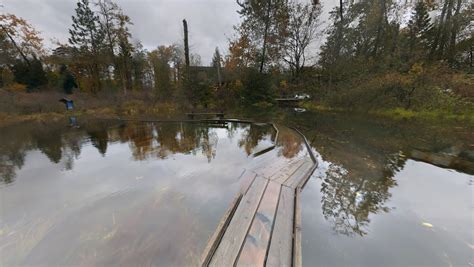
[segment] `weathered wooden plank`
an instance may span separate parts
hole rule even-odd
[[[306,184],[311,177],[311,176],[317,168],[319,164],[315,163],[313,165],[307,173],[300,181],[297,187],[302,191],[304,188]]]
[[[266,153],[267,153],[272,150],[276,148],[275,147],[274,145],[271,146],[266,148],[254,153],[252,156],[255,158],[256,157],[258,157]]]
[[[270,162],[268,162],[257,167],[254,171],[260,176],[267,177],[274,173],[277,169],[278,170],[282,168],[286,165],[287,161],[285,158],[281,157],[278,158]]]
[[[254,171],[259,170],[257,169],[262,169],[266,166],[272,164],[272,163],[275,159],[275,156],[271,154],[264,154],[260,156],[253,159],[249,166],[249,169],[251,169]]]
[[[256,173],[250,171],[246,171],[241,177],[240,180],[240,193],[242,194],[246,194],[252,183],[257,175]]]
[[[279,202],[270,244],[269,250],[266,262],[267,266],[292,266],[293,227],[294,213],[295,190],[288,187],[283,186],[281,190]]]
[[[239,193],[233,201],[230,206],[221,219],[214,233],[209,240],[205,248],[201,258],[201,266],[207,266],[214,252],[219,244],[219,242],[231,220],[231,219],[241,200],[243,194]]]
[[[281,184],[270,181],[265,191],[264,195],[256,213],[250,229],[247,235],[241,252],[236,265],[239,266],[263,266],[265,261],[266,254],[271,235],[281,187]]]
[[[277,173],[271,177],[269,178],[272,180],[276,182],[282,184],[301,167],[305,162],[305,160],[303,159],[298,160],[300,161],[293,162],[289,164],[284,168],[282,169]]]
[[[290,176],[288,178],[283,184],[288,187],[295,188],[297,187],[299,183],[311,169],[314,164],[309,158],[307,158],[302,166],[297,170]]]
[[[293,234],[294,232],[293,253],[293,267],[301,267],[302,265],[302,260],[301,239],[301,205],[300,201],[301,197],[301,192],[299,186],[296,190],[295,202],[294,215],[294,227]]]
[[[299,156],[291,158],[280,157],[278,160],[277,164],[273,165],[268,165],[263,172],[259,173],[262,176],[268,179],[272,178],[271,177],[276,175],[282,171],[282,170],[295,162],[297,162],[303,158],[302,156]]]
[[[258,177],[257,176],[248,191],[243,197],[228,226],[210,262],[209,266],[232,266],[236,259],[242,246],[255,213],[265,190],[268,180]]]

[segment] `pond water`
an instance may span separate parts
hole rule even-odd
[[[196,266],[209,238],[240,187],[242,173],[263,157],[295,157],[303,148],[302,140],[288,130],[282,130],[276,149],[260,154],[274,144],[275,130],[267,124],[240,124],[214,125],[191,123],[139,123],[78,119],[79,128],[69,127],[67,122],[42,123],[36,122],[0,128],[0,265],[11,266],[41,265],[130,266]],[[437,125],[408,121],[390,121],[343,114],[279,111],[266,114],[258,119],[296,127],[305,134],[318,158],[319,166],[304,189],[302,196],[302,234],[303,266],[474,266],[474,125],[450,124]]]
[[[239,179],[246,167],[252,164],[254,154],[273,145],[276,131],[269,125],[263,125],[231,123],[223,125],[173,123],[122,123],[110,121],[79,121],[80,128],[68,127],[66,122],[48,123],[29,123],[0,129],[0,192],[1,196],[0,231],[0,266],[72,265],[95,266],[132,266],[143,265],[180,266],[197,265],[209,238],[213,233],[222,215],[227,209],[240,187]],[[259,157],[277,157],[279,149],[274,149]]]
[[[474,266],[474,125],[435,125],[405,121],[391,121],[361,118],[340,114],[288,114],[282,116],[281,121],[300,128],[309,140],[319,159],[319,166],[302,193],[302,253],[304,266]]]

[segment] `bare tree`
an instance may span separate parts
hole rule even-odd
[[[108,53],[108,61],[113,63],[119,81],[123,88],[124,93],[132,89],[131,73],[130,69],[131,59],[133,48],[129,40],[131,36],[128,26],[132,24],[130,18],[124,14],[120,7],[116,3],[111,0],[99,0],[96,4],[99,9],[98,13],[100,16],[100,24],[105,34],[105,43]],[[113,79],[112,78],[109,72],[109,79]]]
[[[295,0],[289,3],[289,12],[288,35],[285,47],[284,55],[283,59],[289,66],[295,78],[299,76],[303,67],[304,67],[307,59],[306,51],[308,47],[315,39],[318,33],[317,29],[319,25],[319,16],[321,13],[321,6],[318,4],[310,3],[304,4]]]

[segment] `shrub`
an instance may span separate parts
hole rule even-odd
[[[12,92],[25,92],[27,88],[26,85],[17,83],[14,83],[8,86],[6,86],[6,89]]]
[[[274,91],[271,86],[271,78],[268,74],[264,74],[260,73],[256,70],[250,68],[245,75],[243,82],[243,92],[242,90],[244,100],[249,104],[261,102],[274,103]]]
[[[22,61],[18,61],[14,64],[12,69],[14,74],[15,80],[18,83],[26,85],[28,90],[36,89],[42,86],[47,84],[47,79],[46,74],[43,69],[42,63],[38,59],[34,59],[28,64]]]
[[[2,71],[2,86],[5,87],[11,86],[14,83],[15,79],[15,78],[13,74],[9,68],[3,68]]]

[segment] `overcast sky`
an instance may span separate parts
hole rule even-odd
[[[182,29],[182,19],[187,18],[190,35],[191,52],[201,55],[203,65],[209,64],[216,46],[226,54],[228,46],[228,38],[234,34],[233,25],[237,25],[240,19],[237,13],[238,6],[234,0],[115,0],[121,7],[125,14],[129,15],[133,23],[131,30],[134,38],[141,41],[144,47],[151,50],[160,45],[168,45],[174,43],[182,43],[183,36]],[[71,17],[74,13],[77,0],[0,0],[0,12],[12,13],[29,21],[42,34],[47,48],[51,48],[53,38],[63,42],[67,42],[68,30],[72,22]],[[324,1],[324,11],[328,10],[337,0]],[[323,18],[328,16],[323,14]]]

